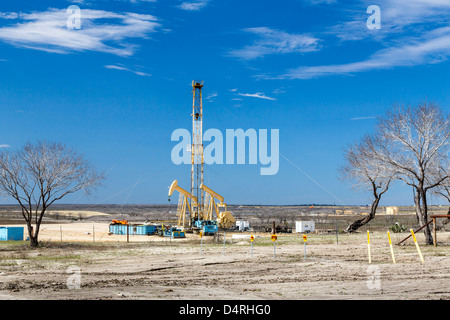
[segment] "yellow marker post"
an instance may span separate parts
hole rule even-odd
[[[393,249],[390,233],[389,230],[387,233],[389,241],[390,248],[392,259],[394,264],[396,264],[396,262]]]
[[[304,247],[304,260],[306,263],[306,250],[307,236],[305,235],[303,235]]]
[[[414,233],[413,229],[410,229],[410,231],[412,235],[414,241],[420,258],[421,262],[424,263],[424,259],[422,255],[421,251],[416,238]]]
[[[368,247],[368,255],[369,263],[370,265],[372,261],[371,260],[371,254],[370,239],[370,233],[371,232],[367,231],[367,235]]]
[[[277,236],[274,234],[272,234],[271,239],[273,241],[274,247],[274,259],[276,258],[275,249],[275,243],[277,240]]]

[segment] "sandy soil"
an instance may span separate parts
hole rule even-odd
[[[421,264],[415,246],[411,239],[403,246],[394,246],[397,263],[392,262],[385,232],[375,232],[371,233],[372,264],[368,264],[368,252],[366,234],[339,235],[338,245],[334,235],[308,235],[306,262],[304,258],[304,243],[300,236],[295,234],[280,234],[276,243],[275,258],[273,244],[268,234],[258,234],[254,243],[252,257],[250,241],[243,239],[231,240],[231,234],[226,234],[224,255],[223,238],[216,242],[210,237],[204,238],[202,247],[198,235],[190,235],[185,239],[170,240],[154,236],[130,236],[130,243],[126,243],[126,236],[107,236],[108,225],[99,223],[73,223],[62,224],[63,242],[60,242],[60,224],[42,225],[41,240],[48,242],[44,247],[33,250],[27,249],[22,245],[9,243],[0,245],[0,299],[228,299],[296,299],[450,299],[450,278],[449,274],[450,258],[450,233],[438,233],[438,240],[447,244],[436,247],[420,245],[426,263]],[[396,242],[408,234],[394,234],[392,241]],[[422,235],[418,234],[419,243],[423,243]],[[93,240],[93,226],[95,231],[95,244]],[[79,290],[75,282],[79,279]]]
[[[102,223],[90,222],[88,223],[65,223],[59,224],[55,223],[49,224],[42,224],[39,233],[39,241],[61,242],[61,238],[63,242],[110,242],[126,242],[127,240],[126,235],[119,235],[109,234],[109,223]],[[155,237],[139,236],[129,235],[129,242],[156,241],[164,241],[164,238]],[[26,226],[24,225],[17,224],[9,226],[23,226],[26,234]]]

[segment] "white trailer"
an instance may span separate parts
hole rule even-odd
[[[315,222],[313,221],[296,221],[296,233],[310,233],[315,231]]]

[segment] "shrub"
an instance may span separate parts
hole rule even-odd
[[[406,231],[406,227],[402,224],[398,223],[400,222],[395,222],[395,224],[390,227],[390,230],[395,233],[400,233]]]

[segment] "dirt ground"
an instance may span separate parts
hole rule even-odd
[[[367,237],[365,233],[331,235],[309,234],[306,247],[306,262],[304,258],[304,242],[299,234],[279,234],[274,247],[268,233],[255,234],[252,256],[250,239],[233,239],[231,233],[226,234],[224,244],[222,235],[215,243],[212,237],[204,237],[202,244],[198,235],[191,234],[185,239],[170,239],[154,236],[130,236],[130,243],[126,243],[126,235],[108,235],[108,223],[43,224],[40,236],[43,245],[37,249],[28,249],[25,242],[7,242],[0,244],[0,299],[89,299],[154,299],[237,300],[283,299],[288,300],[313,299],[450,299],[450,232],[438,232],[439,247],[423,246],[423,235],[419,234],[418,239],[425,262],[422,264],[413,241],[409,239],[404,246],[393,245],[397,263],[393,265],[386,233],[377,231],[371,233],[371,265],[368,261]],[[405,237],[408,233],[392,234],[394,244]]]

